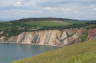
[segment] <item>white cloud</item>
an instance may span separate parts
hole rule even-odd
[[[96,8],[93,8],[93,11],[96,11]]]
[[[26,17],[24,18],[29,17],[37,17],[35,16],[42,17],[48,17],[46,16],[51,17],[51,16],[54,17],[62,17],[69,18],[73,18],[77,19],[75,18],[82,19],[89,19],[87,18],[92,19],[96,19],[96,0],[54,0],[56,1],[50,0],[0,0],[0,10],[1,8],[0,13],[0,18],[2,17],[15,18]],[[6,11],[7,12],[2,12],[2,11]],[[9,11],[7,10],[12,9]]]
[[[20,1],[17,2],[12,5],[19,7],[19,6],[23,6],[23,3]]]

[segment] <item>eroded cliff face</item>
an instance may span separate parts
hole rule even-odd
[[[84,29],[78,29],[80,30],[76,29],[74,30],[45,30],[41,31],[27,32],[23,32],[20,34],[19,35],[10,37],[6,40],[4,38],[6,37],[2,36],[0,39],[0,43],[10,43],[25,44],[29,44],[42,45],[46,45],[59,46],[59,45],[62,46],[71,44],[80,42],[81,40],[82,42],[82,38],[84,41],[83,34],[86,40],[91,40],[96,39],[96,29],[92,29],[88,30]],[[84,31],[86,34],[87,35],[84,35]]]

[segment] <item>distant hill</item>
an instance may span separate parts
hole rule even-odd
[[[22,32],[26,32],[27,30],[27,32],[31,31],[46,30],[52,30],[57,29],[61,30],[66,29],[74,29],[87,28],[87,29],[92,28],[96,28],[96,21],[87,21],[77,20],[71,19],[57,18],[25,18],[23,19],[16,20],[5,22],[0,22],[0,31],[2,32],[3,30],[3,35],[6,36],[11,36],[16,35]],[[11,32],[13,33],[10,33]],[[15,32],[17,33],[14,33]]]
[[[73,19],[61,18],[26,18],[17,20],[15,21],[80,21],[78,20]]]

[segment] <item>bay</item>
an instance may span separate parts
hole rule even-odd
[[[9,63],[15,60],[19,60],[22,59],[27,58],[38,55],[41,53],[48,52],[46,51],[52,50],[57,48],[58,47],[49,46],[45,46],[31,45],[26,45],[12,44],[0,44],[0,63]]]

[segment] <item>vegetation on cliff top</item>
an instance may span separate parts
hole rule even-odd
[[[0,36],[3,36],[8,37],[17,35],[21,33],[22,32],[28,31],[27,32],[39,30],[47,30],[60,29],[60,30],[65,29],[70,29],[79,28],[77,29],[84,28],[88,28],[86,29],[91,28],[96,28],[96,21],[90,21],[92,22],[88,21],[84,21],[76,20],[69,19],[55,18],[32,18],[34,19],[30,18],[28,19],[14,20],[15,21],[5,22],[0,22]]]
[[[34,56],[31,58],[29,58],[21,60],[14,61],[11,63],[96,63],[96,40],[89,40],[91,41],[81,42],[81,43],[68,46],[63,47],[65,48],[60,48],[56,50],[47,52],[39,55],[38,56]]]

